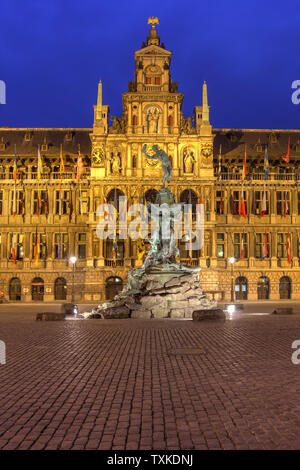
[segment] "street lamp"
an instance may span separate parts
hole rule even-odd
[[[234,292],[233,275],[233,267],[235,260],[235,258],[230,256],[229,261],[231,265],[231,302],[235,301],[234,300]]]
[[[75,267],[77,259],[75,256],[71,256],[70,258],[70,262],[71,262],[73,266],[72,281],[72,303],[74,303],[74,292],[75,276]]]

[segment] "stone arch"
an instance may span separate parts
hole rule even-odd
[[[123,281],[121,277],[115,276],[111,276],[106,279],[105,284],[105,296],[107,300],[111,300],[112,299],[122,290],[123,286]]]
[[[16,301],[20,301],[21,299],[21,282],[19,278],[15,277],[12,277],[9,283],[9,300]]]

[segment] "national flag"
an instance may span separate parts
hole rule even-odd
[[[13,173],[13,178],[16,183],[17,180],[17,161],[16,148],[16,144],[15,147],[14,158]]]
[[[242,176],[242,180],[246,180],[245,179],[248,173],[247,169],[246,160],[246,143],[245,145],[244,154],[243,167]]]
[[[265,151],[264,164],[264,178],[267,179],[269,178],[270,171],[269,164],[269,159],[267,147],[266,147]]]
[[[242,188],[241,194],[240,211],[240,215],[244,217],[245,218],[247,217],[246,210],[246,206],[244,196],[244,192]]]
[[[34,260],[36,266],[38,263],[38,262],[40,251],[39,235],[36,228],[35,240],[34,253]]]
[[[11,252],[14,264],[16,264],[16,255],[15,240],[15,236],[16,235],[12,234],[11,241]]]
[[[42,161],[40,153],[40,148],[38,145],[38,156],[37,173],[37,178],[38,180],[41,179],[41,173],[43,172],[43,168]]]
[[[290,233],[288,233],[287,238],[286,248],[288,261],[288,264],[291,264],[291,238]]]
[[[281,157],[284,162],[289,163],[290,155],[290,137],[288,140],[288,145],[287,154],[282,156]]]
[[[104,197],[104,217],[105,219],[108,218],[109,214],[108,206],[107,201],[106,197],[105,199]]]
[[[16,182],[14,186],[13,197],[13,202],[12,211],[12,215],[15,216],[17,211],[16,195]]]
[[[241,259],[244,259],[245,255],[244,244],[244,233],[242,233],[241,236]]]
[[[65,167],[64,168],[63,152],[62,145],[61,143],[60,150],[60,175],[62,175],[62,172],[63,174]]]
[[[116,260],[118,252],[118,248],[116,239],[114,237],[113,242],[113,247],[112,245],[113,253],[113,260],[115,264],[116,262]]]
[[[76,172],[77,181],[79,184],[82,175],[84,172],[84,166],[82,158],[80,152],[80,150],[78,150],[78,157],[77,161]]]
[[[262,218],[266,213],[267,209],[267,204],[266,191],[264,187],[262,202],[261,210],[261,214]]]
[[[219,162],[218,177],[220,181],[222,174],[221,159],[221,151],[222,147],[220,144],[219,155]]]
[[[264,247],[264,253],[263,258],[267,257],[268,253],[267,233],[265,229]]]

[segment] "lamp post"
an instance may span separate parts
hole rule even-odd
[[[74,294],[75,278],[75,267],[77,259],[75,256],[71,256],[73,257],[70,257],[70,262],[71,262],[73,266],[72,277],[72,303],[74,303]]]
[[[234,302],[234,291],[233,274],[233,267],[235,260],[235,258],[230,256],[229,261],[231,265],[231,302]]]

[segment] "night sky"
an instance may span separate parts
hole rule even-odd
[[[179,91],[185,94],[183,110],[186,116],[192,114],[194,105],[201,105],[201,86],[204,79],[208,84],[208,97],[211,108],[211,122],[214,127],[253,128],[300,128],[300,105],[293,105],[291,99],[291,83],[300,78],[300,0],[254,0],[250,1],[226,0],[171,0],[136,0],[127,2],[116,0],[1,0],[0,13],[0,79],[7,83],[7,105],[0,105],[0,126],[21,127],[92,127],[92,105],[96,103],[98,80],[103,79],[103,104],[109,104],[111,115],[121,115],[121,94],[128,89],[128,81],[134,79],[134,50],[140,48],[148,33],[149,27],[146,23],[149,16],[158,16],[160,23],[158,28],[161,39],[173,54],[171,71],[173,80],[179,82]]]

